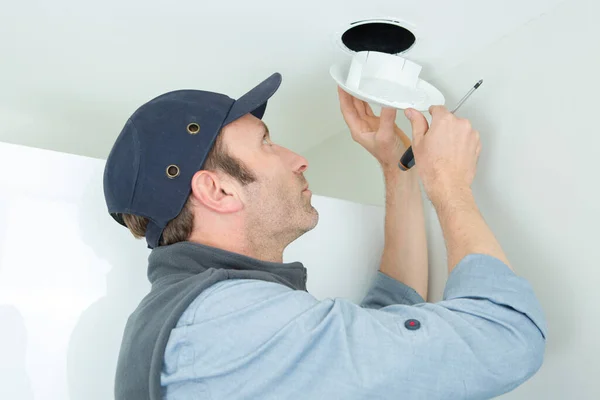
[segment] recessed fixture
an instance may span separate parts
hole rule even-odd
[[[384,107],[392,107],[398,109],[414,108],[424,112],[432,105],[442,105],[446,102],[443,95],[437,88],[420,78],[422,66],[407,57],[407,53],[413,48],[417,40],[416,29],[413,25],[397,18],[377,18],[375,19],[363,19],[350,23],[338,30],[335,36],[335,42],[342,50],[350,55],[351,59],[340,60],[330,68],[330,74],[341,89],[360,100]]]
[[[364,51],[373,51],[391,54],[400,54],[405,52],[411,48],[416,42],[416,35],[404,24],[397,20],[391,19],[366,19],[353,22],[345,29],[338,39],[341,47],[349,52],[354,53]]]

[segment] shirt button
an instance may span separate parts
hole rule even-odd
[[[406,320],[405,325],[406,328],[410,330],[416,330],[420,328],[420,323],[418,320],[414,319],[408,319],[410,320]]]

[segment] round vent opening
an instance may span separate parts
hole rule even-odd
[[[350,27],[342,34],[341,39],[343,45],[353,52],[368,51],[374,51],[392,54],[399,54],[404,52],[411,48],[416,41],[416,37],[411,31],[404,27],[397,21],[391,20],[365,20],[352,23]]]

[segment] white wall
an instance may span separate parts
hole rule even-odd
[[[0,169],[8,173],[0,174],[0,400],[105,400],[113,398],[114,373],[123,329],[128,316],[149,289],[146,273],[148,250],[144,241],[136,241],[126,229],[115,223],[106,211],[102,190],[103,160],[0,143]],[[308,271],[307,289],[317,298],[344,297],[357,302],[364,297],[378,269],[383,240],[383,208],[313,195],[312,203],[320,214],[319,226],[288,246],[284,254],[284,262],[302,261]]]
[[[3,1],[0,16],[0,141],[101,158],[106,158],[125,121],[141,104],[166,91],[191,88],[221,92],[237,98],[277,70],[283,74],[283,84],[269,105],[266,117],[273,136],[277,142],[301,152],[317,144],[326,136],[339,132],[344,122],[329,117],[337,108],[335,91],[323,90],[331,81],[328,71],[333,60],[346,54],[334,43],[334,35],[346,29],[351,22],[376,17],[394,17],[415,26],[418,43],[409,51],[432,70],[456,63],[475,49],[489,43],[564,0],[428,0],[416,2],[412,0],[308,0],[289,2],[283,8],[279,0],[227,1],[102,0],[102,6],[79,0],[55,0],[51,1]]]
[[[598,247],[600,218],[600,128],[596,119],[600,103],[600,28],[596,20],[600,12],[600,3],[589,0],[573,0],[565,3],[438,77],[434,83],[445,92],[450,108],[480,77],[485,79],[484,86],[459,110],[459,115],[470,119],[481,132],[483,148],[473,189],[483,214],[500,241],[519,274],[530,280],[543,305],[549,321],[548,345],[545,362],[538,375],[503,399],[600,399],[600,290],[600,264],[594,250]],[[332,138],[305,154],[310,164],[307,176],[312,189],[320,194],[374,204],[384,205],[383,182],[377,162],[345,133]],[[432,298],[439,298],[446,274],[443,239],[432,208],[428,205]],[[399,118],[403,129],[408,126]]]

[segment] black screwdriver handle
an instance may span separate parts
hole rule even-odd
[[[402,156],[398,164],[399,168],[403,171],[407,171],[415,165],[414,155],[413,153],[412,146],[409,146],[409,147]]]

